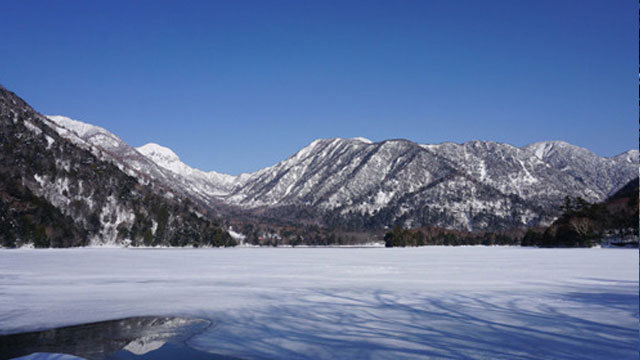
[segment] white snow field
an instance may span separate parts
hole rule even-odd
[[[215,325],[190,340],[188,345],[199,350],[248,359],[626,359],[638,359],[638,249],[544,249],[497,247],[427,247],[423,248],[301,248],[169,249],[76,249],[44,250],[24,249],[0,251],[0,333],[5,334],[133,316],[150,315],[172,315],[212,319]]]

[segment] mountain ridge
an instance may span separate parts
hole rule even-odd
[[[183,163],[171,149],[153,143],[130,149],[146,158],[148,169],[141,165],[135,168],[152,178],[168,184],[210,206],[223,204],[254,212],[270,214],[301,220],[297,214],[283,214],[287,208],[294,212],[304,208],[309,220],[325,224],[361,228],[354,223],[372,223],[372,227],[392,226],[400,222],[408,226],[433,225],[470,230],[549,224],[556,214],[554,209],[565,196],[581,197],[589,201],[600,201],[624,185],[637,170],[638,151],[633,149],[611,157],[601,157],[584,148],[560,140],[536,142],[520,147],[505,143],[475,140],[462,143],[419,144],[406,139],[391,139],[373,142],[363,138],[329,138],[315,140],[280,162],[256,171],[235,176],[199,170]],[[105,149],[110,143],[93,142],[95,146]],[[123,159],[121,166],[125,167],[133,160]]]

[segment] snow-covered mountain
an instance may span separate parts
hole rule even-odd
[[[234,243],[229,234],[216,223],[206,208],[199,206],[185,196],[176,196],[176,191],[165,182],[157,181],[163,174],[157,171],[158,166],[131,148],[116,136],[101,128],[59,117],[51,120],[34,111],[28,104],[11,92],[0,86],[0,199],[0,246],[10,247],[28,245],[42,247],[63,247],[85,245],[162,245],[166,246],[203,245],[230,245]],[[146,166],[146,172],[139,172],[135,167]]]
[[[214,171],[206,172],[191,167],[183,163],[175,153],[170,149],[154,143],[150,143],[136,148],[136,150],[150,160],[164,169],[168,170],[177,175],[182,179],[191,180],[190,185],[193,191],[203,190],[208,194],[213,196],[226,195],[233,189],[239,179],[238,177],[219,173]]]
[[[68,118],[68,117],[56,115],[57,116],[46,116],[45,122],[61,136],[69,140],[73,143],[89,151],[96,156],[110,161],[116,164],[122,170],[130,175],[135,176],[144,180],[148,177],[149,179],[164,179],[168,175],[161,171],[155,163],[139,153],[116,135],[101,127]]]
[[[192,168],[181,162],[176,154],[169,149],[156,144],[148,144],[138,148],[134,148],[106,129],[62,116],[47,116],[50,126],[56,130],[59,134],[102,159],[109,160],[128,174],[148,182],[152,181],[164,185],[180,195],[185,195],[202,204],[210,205],[212,199],[216,196],[227,194],[233,186],[237,177],[213,172],[205,172]]]
[[[583,186],[593,190],[598,196],[597,200],[601,201],[616,191],[632,178],[638,175],[638,150],[631,150],[609,158],[600,157],[586,149],[572,145],[562,141],[551,141],[549,142],[539,142],[525,146],[524,149],[534,153],[539,158],[557,170],[574,178]]]
[[[435,145],[421,145],[405,140],[391,140],[375,143],[340,138],[316,140],[290,158],[276,165],[254,173],[228,196],[227,201],[244,207],[289,208],[309,207],[331,223],[350,227],[367,226],[391,226],[398,223],[408,226],[436,225],[449,228],[482,229],[519,225],[547,224],[557,213],[557,205],[566,195],[583,198],[589,201],[600,201],[637,175],[638,153],[636,149],[613,158],[601,158],[584,149],[568,144],[545,154],[539,149],[545,145],[553,147],[556,142],[542,143],[519,148],[507,144],[473,141],[462,144],[446,143]],[[557,161],[551,154],[568,161],[575,157],[569,172],[567,162]]]
[[[377,228],[399,224],[406,226],[435,226],[473,230],[550,223],[558,213],[558,206],[565,196],[579,197],[592,202],[601,201],[638,175],[638,150],[632,150],[611,158],[600,157],[585,149],[561,141],[539,142],[519,148],[511,145],[485,141],[471,141],[463,144],[447,143],[432,145],[417,144],[407,140],[390,140],[374,143],[364,138],[317,139],[289,158],[275,165],[252,173],[236,176],[198,170],[183,163],[172,150],[154,143],[133,148],[105,129],[59,116],[49,116],[59,134],[109,159],[130,174],[160,183],[213,208],[222,203],[258,214],[287,219],[317,221],[326,225],[353,228]]]
[[[452,229],[493,230],[550,223],[559,213],[559,207],[565,196],[579,197],[592,202],[601,201],[638,176],[638,150],[631,150],[606,159],[587,150],[561,141],[542,142],[520,147],[487,141],[471,141],[463,144],[447,143],[427,145],[400,139],[374,142],[364,138],[340,138],[315,140],[287,159],[255,172],[234,176],[196,169],[187,165],[170,149],[153,143],[134,148],[106,129],[62,116],[42,116],[16,95],[0,87],[0,231],[0,247],[32,243],[37,246],[66,246],[90,244],[176,245],[221,245],[233,243],[228,233],[219,227],[220,216],[249,228],[254,224],[268,226],[254,231],[278,235],[269,226],[323,225],[329,233],[335,230],[376,230],[400,225],[409,227],[434,226]],[[321,236],[311,226],[309,236]]]

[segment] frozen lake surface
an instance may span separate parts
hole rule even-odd
[[[214,325],[187,341],[192,349],[246,359],[553,359],[638,359],[638,250],[618,249],[541,249],[485,247],[428,247],[424,248],[345,248],[123,249],[0,250],[0,334],[7,334],[136,316],[176,316],[207,319]]]

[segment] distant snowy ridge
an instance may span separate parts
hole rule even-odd
[[[114,134],[103,128],[58,115],[59,116],[46,116],[50,121],[50,125],[62,136],[93,153],[97,156],[113,163],[128,174],[138,178],[142,182],[154,181],[176,192],[190,197],[201,203],[208,204],[212,197],[228,193],[236,180],[233,176],[212,172],[206,173],[183,164],[175,153],[169,149],[156,144],[148,144],[135,149]]]
[[[637,175],[638,161],[637,151],[633,150],[611,158],[601,158],[585,149],[565,143],[554,142],[540,143],[522,148],[488,141],[471,141],[463,144],[445,143],[434,145],[421,145],[405,140],[390,140],[374,143],[337,138],[315,140],[288,159],[249,175],[247,180],[230,194],[226,201],[247,208],[310,207],[334,225],[359,226],[358,223],[369,223],[375,226],[392,226],[398,222],[408,227],[429,225],[474,230],[540,224],[547,224],[555,217],[558,204],[566,195],[583,198],[593,202],[603,200]],[[283,212],[273,211],[277,215]]]
[[[61,129],[58,133],[69,138],[77,137],[92,147],[110,155],[110,159],[128,172],[161,183],[179,193],[185,194],[213,207],[224,204],[248,210],[262,209],[275,216],[289,216],[279,210],[291,207],[304,207],[325,224],[352,227],[360,223],[369,223],[372,227],[391,226],[399,222],[408,227],[429,225],[471,230],[547,224],[554,220],[559,202],[566,196],[579,196],[591,202],[603,200],[638,174],[638,150],[631,150],[613,157],[600,157],[585,149],[560,141],[538,142],[522,147],[488,141],[471,141],[464,143],[419,144],[403,139],[373,142],[365,138],[336,138],[315,140],[287,159],[267,168],[238,176],[203,171],[186,165],[171,149],[152,142],[134,149],[105,129],[59,116],[50,116],[51,120]]]
[[[142,182],[147,177],[154,179],[163,178],[167,175],[159,172],[155,163],[148,160],[116,135],[101,127],[92,125],[66,117],[58,115],[54,116],[49,115],[45,118],[49,120],[48,125],[52,127],[59,135],[69,140],[75,144],[85,149],[90,151],[99,158],[110,161],[117,165],[120,169],[133,176],[139,177]]]
[[[235,176],[219,173],[214,171],[206,172],[191,167],[183,163],[175,153],[169,148],[154,143],[150,143],[136,148],[136,150],[158,165],[179,175],[185,178],[197,179],[203,182],[214,184],[217,189],[212,191],[212,195],[222,195],[228,193],[231,189],[237,183],[240,178]]]

